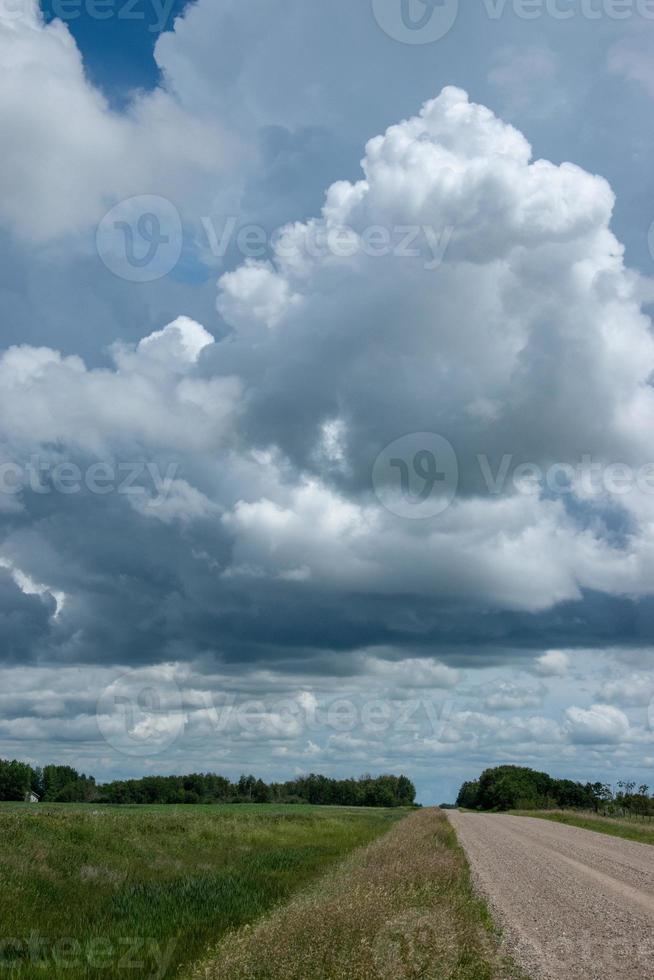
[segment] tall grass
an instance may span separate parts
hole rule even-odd
[[[442,812],[431,809],[413,813],[377,841],[357,851],[305,891],[252,926],[233,931],[188,975],[187,980],[409,980],[494,980],[517,975],[500,954],[486,908],[473,892],[465,857],[457,842],[454,831]]]
[[[640,824],[629,819],[613,818],[582,811],[546,811],[517,810],[511,811],[514,815],[523,816],[529,816],[550,821],[578,827],[600,833],[648,844],[654,844],[654,827],[650,824]]]
[[[253,921],[355,848],[369,843],[390,827],[405,811],[269,805],[124,807],[59,805],[0,805],[0,980],[107,978],[169,978],[228,930]]]

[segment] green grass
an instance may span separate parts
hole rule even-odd
[[[648,844],[654,844],[654,825],[641,824],[625,819],[605,817],[589,813],[564,811],[531,811],[517,810],[510,813],[520,816],[528,816],[573,826],[603,834]]]
[[[0,976],[18,980],[39,977],[49,980],[132,977],[162,980],[196,959],[226,931],[249,923],[289,897],[355,848],[370,843],[407,812],[402,810],[262,805],[186,806],[0,805]]]
[[[428,808],[414,812],[369,846],[356,850],[337,867],[253,925],[229,932],[211,953],[184,977],[188,980],[420,980],[503,980],[520,975],[501,952],[487,908],[474,892],[465,855],[444,812]]]

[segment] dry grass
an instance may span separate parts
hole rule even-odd
[[[229,934],[205,961],[189,975],[195,980],[378,980],[492,980],[514,976],[509,965],[501,958],[485,907],[473,894],[465,856],[456,841],[453,829],[441,811],[431,809],[414,812],[373,844],[357,851],[308,890],[255,924]]]

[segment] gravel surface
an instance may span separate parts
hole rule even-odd
[[[654,977],[654,847],[544,820],[500,814],[480,814],[452,811],[448,814],[466,851],[477,886],[488,900],[516,963],[534,980],[648,980]]]

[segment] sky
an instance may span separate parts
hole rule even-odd
[[[452,801],[460,784],[490,765],[515,762],[576,779],[654,783],[654,346],[650,316],[654,299],[654,5],[646,0],[249,0],[50,0],[42,10],[31,0],[3,0],[0,11],[0,756],[70,764],[101,779],[185,771],[252,772],[270,781],[312,771],[337,776],[403,771],[415,781],[421,803]]]

